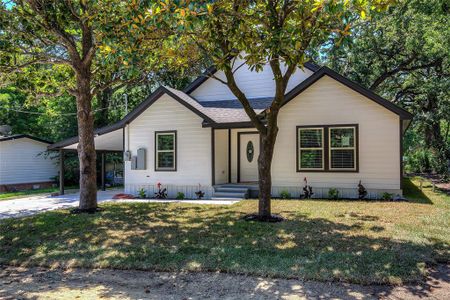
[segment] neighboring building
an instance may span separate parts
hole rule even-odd
[[[48,157],[42,154],[47,151],[47,148],[51,142],[27,135],[13,135],[9,136],[0,136],[0,192],[29,189],[35,189],[49,187],[55,183],[54,178],[58,173],[58,169],[54,162]]]
[[[337,188],[343,197],[356,197],[359,180],[366,187],[372,199],[384,192],[401,194],[402,163],[402,137],[412,118],[410,113],[329,69],[308,63],[304,70],[298,69],[291,78],[283,106],[279,115],[279,132],[276,143],[272,169],[273,195],[278,196],[283,189],[298,198],[306,176],[317,197],[326,197],[329,188]],[[157,181],[168,187],[170,197],[180,191],[192,198],[199,185],[210,196],[233,196],[226,191],[233,191],[234,187],[225,188],[217,185],[236,183],[253,185],[258,180],[257,161],[259,150],[258,134],[241,106],[227,86],[208,76],[212,74],[224,80],[223,72],[210,68],[183,91],[167,87],[160,87],[122,120],[117,123],[97,130],[95,141],[97,150],[125,151],[125,192],[135,194],[141,188],[154,192]],[[255,112],[262,113],[271,103],[275,85],[270,67],[266,66],[262,72],[257,73],[243,67],[236,71],[236,81],[250,100]],[[77,137],[52,145],[50,149],[76,149]]]

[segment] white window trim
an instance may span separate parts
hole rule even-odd
[[[357,169],[356,146],[357,143],[356,128],[355,126],[330,126],[328,129],[328,144],[329,170],[333,171],[337,170],[338,171],[344,170],[345,171],[356,171]],[[332,147],[331,144],[331,131],[337,129],[352,129],[353,131],[353,147]],[[353,150],[353,163],[354,167],[352,168],[332,168],[332,156],[331,154],[332,150]]]
[[[176,156],[176,146],[177,144],[176,137],[177,139],[176,132],[157,132],[155,136],[155,145],[156,143],[155,149],[155,153],[156,157],[155,162],[155,169],[158,171],[172,171],[176,170],[177,159]],[[174,140],[173,143],[173,150],[158,150],[159,142],[159,136],[163,136],[166,135],[172,135]],[[159,153],[173,153],[174,157],[173,162],[173,167],[159,167]]]
[[[324,128],[322,127],[301,127],[303,128],[298,128],[297,132],[298,138],[298,146],[297,144],[298,150],[298,170],[303,171],[321,171],[325,169],[325,154],[324,149],[325,145],[324,140]],[[302,150],[305,151],[317,150],[321,150],[322,154],[322,168],[302,168],[301,155]],[[322,139],[321,138],[322,147],[308,148],[302,148],[301,145],[301,139],[300,132],[303,130],[320,130]]]

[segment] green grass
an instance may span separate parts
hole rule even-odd
[[[344,281],[356,283],[387,283],[398,284],[422,279],[427,265],[439,262],[449,262],[450,222],[450,197],[432,192],[429,187],[420,192],[411,182],[407,182],[406,191],[413,202],[383,202],[304,200],[300,201],[284,200],[273,201],[273,212],[284,216],[288,220],[281,223],[269,223],[247,222],[240,219],[258,208],[255,200],[241,202],[232,206],[213,206],[180,204],[112,203],[102,205],[103,212],[93,215],[72,215],[66,210],[49,212],[31,217],[13,220],[5,220],[0,223],[0,263],[19,265],[35,265],[61,267],[89,267],[175,271],[183,270],[196,271],[217,271],[287,278],[300,278],[327,281]]]
[[[28,190],[13,192],[0,193],[0,201],[5,200],[9,200],[22,197],[31,195],[48,194],[54,192],[58,190],[57,188],[45,188],[47,189],[42,189]]]

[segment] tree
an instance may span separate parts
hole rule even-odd
[[[240,102],[248,116],[260,135],[260,153],[258,158],[259,180],[259,209],[258,220],[272,220],[271,209],[271,167],[278,130],[278,115],[286,93],[287,85],[293,73],[308,60],[308,50],[322,44],[330,38],[338,39],[348,35],[351,27],[351,21],[355,14],[364,17],[368,9],[381,9],[386,7],[391,1],[319,1],[276,0],[268,1],[222,1],[165,1],[156,3],[152,2],[150,13],[153,17],[156,26],[170,27],[176,33],[171,37],[181,46],[193,44],[210,57],[217,69],[222,70],[226,76],[226,80],[215,78],[227,86]],[[253,110],[246,95],[241,89],[235,79],[235,70],[243,66],[235,66],[237,58],[242,58],[251,70],[260,71],[265,64],[269,64],[273,74],[276,88],[272,103],[262,117]]]
[[[434,171],[441,173],[448,172],[448,161],[450,157],[450,144],[448,140],[448,126],[450,119],[450,36],[449,17],[450,7],[445,0],[404,0],[385,12],[371,14],[371,19],[358,21],[353,32],[342,46],[338,48],[321,49],[320,57],[324,58],[324,62],[347,76],[413,112],[415,116],[412,129],[408,134],[419,135],[413,144],[406,144],[407,157],[413,157],[415,151],[429,150]]]
[[[80,212],[97,210],[96,188],[96,155],[94,141],[94,119],[92,111],[92,99],[106,89],[128,82],[144,78],[148,68],[154,65],[148,54],[159,48],[165,32],[163,28],[156,30],[146,27],[152,34],[142,38],[140,27],[142,22],[136,1],[129,4],[125,2],[84,0],[18,0],[0,2],[0,74],[2,80],[14,82],[26,75],[39,95],[52,96],[65,92],[73,96],[76,100],[77,107],[78,145],[78,154],[80,166]],[[63,76],[65,80],[55,79],[53,73]]]

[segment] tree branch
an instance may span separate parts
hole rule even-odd
[[[403,71],[414,71],[427,68],[432,67],[439,65],[441,58],[439,58],[429,63],[408,67],[408,66],[415,58],[415,56],[413,56],[408,59],[400,64],[399,65],[399,66],[391,70],[385,72],[378,77],[372,84],[369,89],[374,90],[379,86],[386,80],[391,77]]]
[[[245,111],[255,127],[256,127],[258,131],[262,133],[266,133],[267,129],[258,117],[256,113],[250,104],[246,96],[242,91],[237,85],[235,81],[234,75],[231,69],[227,68],[224,72],[227,78],[227,85],[240,102],[242,105]]]

